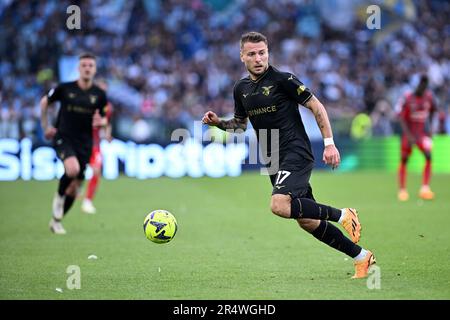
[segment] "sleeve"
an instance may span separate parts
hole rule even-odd
[[[235,105],[234,116],[235,118],[244,119],[248,117],[248,116],[242,103],[241,98],[241,94],[240,94],[238,89],[238,85],[235,85],[233,92],[234,101]]]
[[[47,94],[48,101],[49,103],[50,104],[56,101],[61,101],[63,88],[61,84],[60,84],[55,88],[50,89],[48,93]]]
[[[312,97],[312,93],[309,88],[308,88],[294,75],[290,73],[286,73],[281,80],[281,85],[284,90],[288,96],[294,100],[299,104],[303,105]]]

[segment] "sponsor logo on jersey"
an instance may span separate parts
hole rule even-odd
[[[258,107],[248,111],[247,114],[250,116],[254,116],[269,113],[278,111],[276,105],[271,105],[273,106],[262,107]]]

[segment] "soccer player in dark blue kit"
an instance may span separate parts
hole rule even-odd
[[[355,271],[353,278],[363,278],[367,276],[369,267],[375,263],[375,258],[372,252],[357,245],[360,238],[361,227],[356,210],[351,208],[338,209],[315,201],[309,181],[314,164],[314,160],[309,139],[306,133],[298,108],[298,103],[312,111],[324,139],[323,161],[334,169],[340,164],[340,155],[333,141],[332,131],[326,110],[320,101],[293,74],[279,71],[269,64],[268,42],[266,36],[256,32],[250,32],[242,35],[240,42],[240,57],[250,75],[240,80],[235,84],[233,93],[235,105],[234,117],[229,120],[220,120],[213,111],[205,112],[202,122],[226,130],[246,129],[248,118],[257,133],[262,129],[277,130],[279,135],[278,148],[278,171],[270,175],[273,188],[271,200],[271,211],[280,217],[295,219],[302,228],[324,243],[346,254],[354,259]],[[351,240],[336,227],[330,221],[341,224],[349,235]],[[273,156],[269,141],[267,148],[268,153]]]
[[[64,164],[64,174],[60,179],[58,189],[53,200],[52,218],[50,222],[50,230],[56,234],[65,234],[66,232],[62,225],[61,221],[74,203],[80,186],[84,179],[84,171],[90,159],[93,142],[92,134],[93,128],[103,127],[107,125],[107,120],[105,116],[105,108],[107,104],[106,92],[94,84],[93,80],[96,73],[96,59],[94,55],[87,53],[79,56],[79,70],[80,76],[78,80],[60,84],[41,99],[41,125],[47,139],[51,139],[57,155]],[[55,126],[48,124],[47,112],[49,104],[57,101],[61,103]]]

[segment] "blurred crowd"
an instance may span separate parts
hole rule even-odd
[[[413,88],[415,79],[422,73],[428,74],[431,88],[441,111],[437,128],[442,133],[448,130],[448,106],[450,99],[450,20],[450,4],[445,1],[412,1],[413,17],[392,11],[380,31],[369,30],[365,24],[367,1],[354,1],[348,6],[349,1],[318,2],[305,0],[233,0],[158,0],[24,1],[0,0],[0,137],[30,137],[39,142],[43,142],[39,121],[39,99],[62,77],[60,65],[61,58],[87,51],[98,55],[98,76],[106,79],[109,85],[108,96],[114,106],[114,136],[124,139],[132,139],[139,142],[165,142],[175,128],[193,129],[193,120],[200,120],[205,110],[213,110],[223,117],[233,115],[232,89],[235,81],[247,74],[239,58],[239,38],[243,32],[255,30],[263,33],[269,38],[270,62],[281,70],[294,72],[325,105],[334,124],[336,135],[349,135],[349,124],[356,115],[365,113],[372,119],[371,134],[383,136],[395,134],[398,130],[395,114],[395,104],[404,92]],[[81,8],[81,29],[70,30],[66,27],[67,7],[75,3]],[[384,13],[383,2],[378,1]]]

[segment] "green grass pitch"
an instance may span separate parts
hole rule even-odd
[[[341,173],[330,172],[313,172],[312,185],[317,201],[338,207],[352,206],[358,208],[363,229],[361,245],[374,251],[380,268],[380,289],[368,289],[366,280],[350,280],[354,268],[351,259],[321,243],[298,227],[296,222],[274,216],[269,210],[270,188],[269,178],[249,172],[238,178],[198,178],[139,180],[124,178],[114,181],[102,180],[96,202],[98,214],[90,216],[81,213],[79,200],[64,221],[68,235],[57,236],[50,233],[48,226],[52,197],[58,182],[0,182],[0,299],[9,299],[450,299],[450,175],[435,175],[431,182],[437,197],[433,202],[421,202],[416,196],[420,183],[420,175],[410,175],[408,182],[411,198],[407,203],[399,203],[396,199],[396,178],[394,174],[375,172]],[[145,214],[157,208],[170,210],[176,217],[179,225],[178,233],[172,243],[157,245],[145,239],[142,226]],[[66,270],[69,265],[79,266],[81,273],[81,289],[68,290],[66,284],[69,275]],[[97,260],[87,259],[92,254],[98,256]]]

